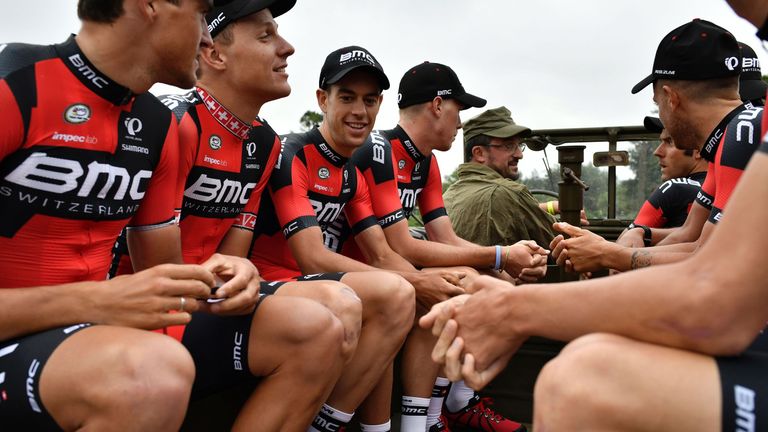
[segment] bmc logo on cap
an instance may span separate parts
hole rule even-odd
[[[354,50],[347,53],[341,54],[339,62],[342,64],[352,59],[361,59],[370,63],[374,66],[376,64],[372,56],[366,52],[361,50]]]
[[[725,59],[725,64],[728,69],[732,71],[736,69],[739,65],[739,59],[736,57],[729,57]]]
[[[208,26],[208,30],[209,34],[211,32],[223,22],[226,18],[226,17],[222,11],[215,19],[211,21],[211,22]]]

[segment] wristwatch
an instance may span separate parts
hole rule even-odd
[[[641,228],[643,231],[643,237],[644,247],[648,247],[652,245],[652,233],[651,229],[647,226],[643,225],[637,225],[633,224],[631,228]]]

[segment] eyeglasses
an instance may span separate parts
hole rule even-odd
[[[509,152],[513,153],[519,148],[521,152],[524,152],[526,148],[526,144],[524,143],[518,143],[516,144],[506,144],[502,145],[496,144],[487,144],[483,146],[488,147],[496,147],[501,148]]]

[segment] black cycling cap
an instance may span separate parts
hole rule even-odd
[[[269,9],[273,17],[277,17],[289,11],[295,4],[297,0],[214,0],[214,6],[206,15],[206,21],[208,25],[208,30],[212,38],[218,34],[228,25],[237,20],[265,9]]]
[[[386,91],[390,86],[389,81],[381,65],[369,51],[359,46],[348,46],[336,50],[328,55],[321,69],[319,81],[319,87],[326,90],[328,86],[337,82],[350,72],[358,68],[368,68],[375,75],[379,82],[381,89]]]
[[[487,101],[466,92],[455,72],[448,66],[437,63],[424,62],[408,70],[401,79],[399,87],[398,102],[399,109],[413,105],[430,101],[439,96],[445,99],[456,99],[464,108],[475,107],[479,108],[486,105]]]

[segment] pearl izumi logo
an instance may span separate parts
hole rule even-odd
[[[318,171],[318,177],[322,179],[326,179],[330,177],[330,173],[329,169],[325,167],[321,167]]]
[[[124,120],[124,124],[128,132],[131,136],[135,136],[143,129],[143,125],[140,119],[136,118],[127,118]]]
[[[725,64],[726,66],[729,70],[733,71],[738,67],[739,63],[739,59],[736,57],[729,57],[725,59]]]
[[[220,137],[216,135],[212,135],[209,139],[209,145],[211,149],[216,150],[220,149],[222,145],[222,142]]]
[[[66,122],[73,124],[81,124],[87,122],[90,118],[91,114],[91,110],[88,106],[84,104],[79,103],[71,105],[66,109],[64,113],[64,118]]]

